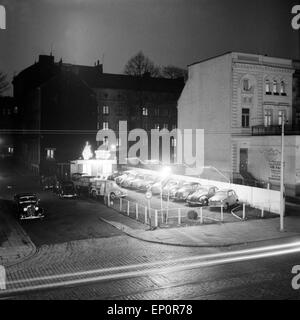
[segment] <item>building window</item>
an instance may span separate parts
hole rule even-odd
[[[159,130],[160,129],[160,125],[158,124],[154,124],[154,129],[158,129]]]
[[[249,79],[244,79],[243,82],[243,91],[250,91],[250,84]]]
[[[272,110],[265,110],[264,115],[264,123],[265,127],[271,126],[272,124]]]
[[[166,122],[163,126],[163,128],[168,130],[168,124]]]
[[[7,110],[7,115],[11,115],[11,109],[9,107]]]
[[[159,108],[155,108],[154,110],[154,114],[157,118],[159,116],[160,112],[159,113]]]
[[[172,147],[176,147],[177,146],[177,142],[176,138],[172,137],[171,140],[171,145]]]
[[[15,153],[14,152],[14,148],[13,147],[9,147],[8,149],[8,153],[11,154]]]
[[[271,94],[271,85],[269,80],[267,78],[265,85],[265,92],[268,96],[269,95]]]
[[[46,153],[47,159],[54,159],[55,151],[54,149],[46,149]]]
[[[275,95],[279,95],[278,88],[278,84],[277,80],[274,80],[273,83],[273,94]]]
[[[280,92],[280,93],[282,96],[286,96],[286,89],[285,82],[283,81],[281,81]]]
[[[103,106],[103,113],[104,115],[108,115],[109,113],[109,107],[107,106]]]
[[[242,127],[245,128],[249,128],[250,122],[250,110],[247,108],[243,108],[242,111]]]
[[[18,114],[18,107],[16,105],[14,108],[14,114]]]
[[[108,122],[103,122],[103,130],[108,130],[109,129],[109,125]]]
[[[108,145],[108,137],[104,137],[103,144],[103,145],[107,147]]]
[[[144,107],[142,109],[142,115],[144,116],[148,116],[148,108]]]
[[[300,112],[296,112],[296,114],[295,121],[296,125],[300,125]]]
[[[286,119],[286,115],[285,111],[282,111],[282,110],[278,112],[278,125],[279,125],[281,126],[285,120]]]
[[[121,138],[117,138],[117,146],[120,147],[122,143],[121,140]]]

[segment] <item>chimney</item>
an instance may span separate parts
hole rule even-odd
[[[98,60],[97,61],[95,64],[95,67],[98,72],[102,74],[103,72],[103,65],[99,63],[101,62]]]
[[[39,55],[39,64],[46,66],[44,65],[46,65],[50,66],[54,64],[54,56],[50,55],[51,56],[47,55]]]

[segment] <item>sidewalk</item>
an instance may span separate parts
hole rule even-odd
[[[36,252],[36,248],[34,244],[19,224],[6,214],[4,214],[5,206],[1,200],[0,205],[0,265],[9,266],[19,263],[32,256]]]
[[[103,210],[101,220],[102,220],[121,230],[130,236],[140,240],[150,242],[168,245],[194,247],[225,247],[244,244],[291,237],[300,236],[300,217],[285,217],[285,232],[279,232],[279,218],[256,220],[251,220],[243,222],[228,223],[222,224],[213,224],[207,225],[166,229],[149,230],[150,228],[107,207],[106,210]]]

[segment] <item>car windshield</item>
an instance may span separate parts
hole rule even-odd
[[[226,191],[219,191],[215,194],[218,195],[223,196],[227,196],[228,192]]]
[[[37,198],[34,196],[22,196],[24,197],[20,197],[19,200],[20,203],[35,202],[37,201]]]

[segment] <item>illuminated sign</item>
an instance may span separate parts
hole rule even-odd
[[[293,29],[295,30],[299,30],[300,28],[300,5],[295,5],[292,9],[292,14],[295,15],[292,20],[291,22],[292,26]]]

